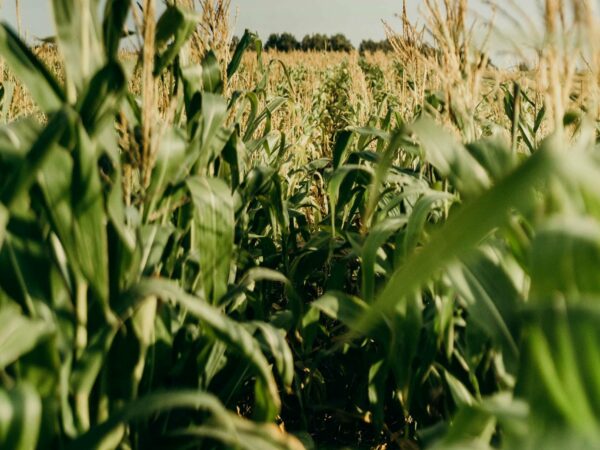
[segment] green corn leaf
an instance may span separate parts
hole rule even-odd
[[[361,318],[355,328],[365,331],[374,325],[380,315],[402,304],[408,295],[417,289],[437,272],[456,258],[466,255],[490,233],[496,228],[506,223],[512,208],[527,210],[533,205],[533,190],[559,163],[560,159],[552,141],[548,141],[545,146],[522,165],[492,188],[482,194],[456,212],[440,230],[434,234],[427,245],[407,260],[391,277],[386,287],[379,296],[372,310]]]
[[[403,132],[396,132],[389,138],[387,148],[383,151],[380,159],[375,168],[375,172],[369,190],[368,198],[363,218],[365,226],[371,224],[371,219],[376,209],[376,207],[380,199],[380,192],[382,188],[398,150],[404,139]]]
[[[72,232],[76,242],[77,259],[82,272],[100,299],[107,303],[108,299],[108,246],[106,230],[107,217],[104,208],[104,202],[103,191],[98,171],[97,152],[94,144],[83,128],[79,125],[77,134],[78,140],[74,153],[74,159],[72,189],[72,208],[75,220],[72,226]]]
[[[370,366],[368,379],[369,383],[368,388],[368,394],[369,400],[373,414],[373,418],[374,422],[377,427],[382,427],[384,420],[384,411],[386,387],[388,379],[389,370],[389,360],[385,359],[380,359]]]
[[[88,398],[101,370],[106,363],[107,356],[116,334],[118,330],[117,327],[105,326],[94,335],[80,357],[74,365],[71,375],[69,384],[71,389],[76,396]]]
[[[539,111],[535,118],[533,129],[534,134],[538,132],[545,117],[546,113],[546,106],[544,105]]]
[[[178,409],[206,410],[211,413],[218,426],[233,432],[235,428],[228,413],[221,404],[217,398],[209,394],[195,390],[182,390],[169,392],[156,392],[128,403],[120,410],[116,412],[106,421],[94,427],[71,443],[67,449],[72,450],[84,448],[103,448],[102,444],[110,438],[112,433],[120,426],[131,422],[149,418],[158,413]]]
[[[235,309],[239,299],[244,297],[245,292],[253,290],[257,282],[264,281],[268,281],[274,283],[282,283],[290,293],[294,295],[290,281],[283,275],[279,272],[269,269],[261,267],[257,267],[251,269],[244,275],[236,286],[230,288],[221,302],[224,305],[234,304],[229,309],[230,311]]]
[[[237,71],[242,61],[243,56],[247,49],[250,47],[257,36],[253,33],[246,29],[236,48],[227,68],[227,78],[230,79]]]
[[[539,411],[539,413],[551,415],[555,410],[568,423],[580,431],[584,431],[593,425],[593,420],[590,416],[589,405],[586,399],[582,397],[581,387],[577,378],[575,386],[566,386],[560,358],[562,349],[558,350],[559,356],[555,356],[555,351],[550,347],[550,343],[547,337],[539,327],[529,331],[527,340],[532,368],[538,381],[536,386],[529,389],[530,395],[536,391],[542,390],[547,397],[546,412]],[[575,398],[571,398],[571,394],[576,394]]]
[[[47,163],[38,178],[44,200],[44,204],[54,231],[57,235],[68,258],[69,265],[90,284],[96,295],[108,305],[108,244],[106,230],[107,217],[104,210],[104,200],[102,187],[98,172],[97,149],[81,125],[77,129],[77,137],[72,158],[64,149],[55,146]]]
[[[191,12],[175,6],[168,6],[157,22],[156,29],[155,44],[158,51],[157,52],[153,73],[155,77],[161,74],[163,70],[172,63],[193,33],[199,20],[198,16]]]
[[[244,325],[254,334],[257,332],[261,338],[266,344],[275,361],[275,365],[284,383],[284,385],[290,392],[293,381],[294,373],[293,355],[285,338],[285,332],[274,327],[266,323],[254,321]]]
[[[600,411],[597,406],[600,393],[600,385],[597,378],[600,368],[600,356],[597,349],[600,338],[597,328],[599,313],[597,298],[591,297],[588,301],[573,305],[569,305],[564,301],[555,300],[554,304],[536,304],[527,308],[525,316],[526,328],[519,392],[532,405],[539,405],[541,401],[544,407],[532,407],[531,415],[535,423],[543,423],[560,430],[568,431],[573,435],[591,442],[597,442],[600,435]]]
[[[492,139],[486,139],[473,143],[467,144],[466,147],[469,152],[486,171],[491,179],[495,181],[499,180],[516,167],[517,163],[517,159],[515,153],[500,140]]]
[[[98,0],[52,0],[53,11],[57,34],[57,42],[65,64],[65,71],[67,82],[67,90],[71,101],[75,99],[76,93],[82,92],[87,82],[105,62],[100,36],[101,30],[97,20]]]
[[[136,244],[136,240],[135,231],[127,225],[128,220],[126,212],[126,206],[123,201],[124,196],[123,189],[123,185],[120,161],[116,162],[116,169],[113,173],[113,177],[110,181],[106,203],[107,214],[112,225],[120,238],[120,242],[123,246],[124,254],[131,255],[135,254]],[[113,275],[120,274],[116,277],[110,279],[123,278],[124,272],[117,268],[121,265],[111,264],[110,269]],[[127,258],[123,258],[118,261],[123,263]]]
[[[183,69],[184,86],[186,102],[186,111],[190,118],[188,129],[192,143],[191,150],[187,156],[186,161],[179,172],[181,177],[193,167],[196,173],[208,173],[208,167],[223,151],[234,130],[225,126],[227,115],[227,103],[222,96],[206,92],[201,94],[197,89],[193,67]]]
[[[132,314],[131,320],[132,326],[138,346],[138,353],[132,376],[133,391],[137,393],[143,377],[149,349],[154,343],[155,324],[157,316],[157,308],[158,300],[156,296],[151,296],[140,301],[139,306]]]
[[[423,118],[409,128],[416,133],[423,147],[426,161],[430,162],[441,174],[450,178],[459,191],[467,195],[473,195],[490,186],[490,178],[486,172],[464,146],[456,141],[450,134],[437,125],[430,119]]]
[[[74,221],[74,216],[71,204],[71,192],[70,188],[73,169],[73,162],[69,154],[58,146],[54,146],[47,164],[38,176],[38,181],[50,223],[54,232],[58,236],[62,249],[67,255],[65,259],[68,264],[73,265],[78,272],[76,244],[71,228]]]
[[[220,66],[216,56],[211,49],[204,57],[202,61],[202,79],[203,83],[202,85],[204,93],[221,94],[223,91],[223,83]]]
[[[506,422],[519,420],[523,421],[527,419],[527,411],[524,405],[515,403],[508,395],[499,395],[495,398],[487,399],[480,403],[467,404],[460,408],[454,417],[446,435],[442,439],[430,447],[435,450],[484,449],[492,449],[490,442],[496,428],[497,421],[496,414],[507,418]],[[500,407],[494,404],[500,402]]]
[[[104,9],[104,14],[102,26],[104,46],[106,56],[109,61],[113,61],[117,59],[119,48],[127,18],[131,4],[131,0],[107,0]]]
[[[381,246],[387,242],[390,237],[406,224],[406,218],[389,218],[380,222],[371,229],[365,241],[361,252],[362,264],[362,296],[368,304],[373,301],[375,294],[375,283],[376,279],[375,268],[377,254]]]
[[[229,173],[230,173],[232,189],[237,189],[240,184],[243,175],[245,171],[245,161],[246,149],[244,144],[239,135],[240,131],[238,126],[232,134],[230,138],[223,150],[222,153],[223,160],[229,165]]]
[[[463,383],[452,375],[449,371],[445,370],[443,372],[445,380],[449,387],[450,392],[453,400],[456,405],[460,407],[466,405],[471,406],[475,403],[475,399]]]
[[[457,200],[454,196],[448,193],[440,192],[431,192],[425,194],[417,201],[412,210],[408,220],[404,241],[404,254],[408,255],[416,249],[423,234],[429,215],[439,202]]]
[[[331,176],[327,188],[327,193],[329,198],[331,219],[333,232],[335,237],[335,225],[337,210],[337,205],[340,194],[340,189],[347,177],[355,174],[364,173],[367,177],[372,178],[374,175],[372,169],[366,166],[353,164],[345,164],[336,169]]]
[[[42,340],[46,339],[52,335],[54,331],[54,324],[39,320],[35,320],[29,319],[22,315],[16,307],[4,306],[0,310],[0,370],[4,370],[9,365],[16,361],[25,354],[37,346]]]
[[[235,432],[233,433],[211,426],[192,427],[172,434],[173,436],[186,437],[194,439],[201,438],[207,438],[216,440],[226,445],[231,448],[250,450],[258,449],[265,450],[304,450],[304,446],[294,437],[279,430],[277,426],[270,424],[259,424],[251,422],[232,416],[231,419],[235,425]]]
[[[29,450],[37,447],[42,416],[42,403],[35,389],[29,385],[22,384],[9,391],[0,388],[0,447],[13,450]]]
[[[6,183],[0,193],[0,200],[6,207],[10,208],[12,204],[18,200],[20,196],[27,192],[36,179],[38,172],[44,165],[50,156],[51,152],[58,142],[63,136],[68,127],[73,116],[68,110],[62,110],[55,114],[33,144],[22,162]]]
[[[245,118],[246,128],[247,131],[249,130],[249,126],[254,123],[259,109],[259,99],[257,94],[253,92],[247,92],[240,98],[248,102],[250,109],[247,113],[247,117]],[[243,123],[245,109],[240,107],[237,113],[236,118],[236,122],[239,124]],[[248,141],[245,136],[249,136],[247,132],[244,133],[244,141]]]
[[[22,42],[14,31],[6,23],[0,26],[0,54],[6,61],[15,75],[27,88],[38,106],[46,113],[54,112],[62,107],[66,100],[65,93],[56,80],[46,67],[29,49],[26,44]]]
[[[163,134],[156,153],[156,158],[149,185],[146,194],[146,200],[148,205],[145,212],[149,215],[153,213],[156,207],[162,198],[166,188],[170,185],[174,185],[179,182],[182,174],[182,168],[186,169],[184,163],[188,146],[184,133],[176,128],[172,128]]]
[[[227,105],[223,97],[205,92],[202,96],[202,115],[200,133],[200,147],[199,145],[200,152],[197,167],[197,171],[206,171],[207,167],[220,155],[234,130],[225,127],[225,123],[227,116]]]
[[[333,166],[335,170],[343,163],[345,158],[349,150],[350,145],[352,142],[352,137],[353,133],[349,130],[343,130],[338,133],[336,137],[336,141],[332,152],[333,156]]]
[[[495,262],[486,251],[477,250],[460,264],[449,269],[449,276],[454,286],[462,298],[466,300],[470,317],[482,327],[504,350],[503,355],[510,367],[516,367],[519,355],[518,342],[519,337],[515,325],[516,313],[524,302],[510,277],[501,264]]]
[[[555,217],[540,229],[532,242],[531,257],[532,296],[536,302],[543,302],[560,293],[564,295],[571,301],[575,301],[579,298],[600,295],[600,281],[596,275],[596,268],[600,263],[600,225],[594,218],[570,217]]]
[[[348,326],[352,326],[364,315],[370,310],[369,306],[362,299],[339,292],[332,291],[325,294],[311,304],[311,308],[316,309],[333,319],[338,320]]]
[[[163,257],[167,243],[172,235],[177,232],[172,226],[168,225],[163,226],[158,224],[144,225],[138,229],[140,246],[140,264],[136,276],[140,276],[144,273],[155,273],[160,265],[163,261]]]
[[[180,68],[180,75],[183,83],[183,87],[185,106],[185,110],[188,117],[188,131],[191,131],[197,128],[198,117],[202,110],[201,94],[203,87],[203,70],[201,65],[196,64],[194,65],[187,65]]]
[[[195,209],[196,222],[193,231],[193,248],[198,251],[201,269],[202,285],[206,297],[212,304],[216,304],[226,293],[233,253],[234,235],[234,220],[233,199],[229,189],[222,180],[202,177],[190,177],[186,183],[190,192]]]
[[[414,369],[414,360],[420,356],[420,344],[422,335],[424,318],[424,311],[423,299],[419,293],[408,297],[405,312],[396,310],[393,315],[388,316],[387,326],[389,330],[389,334],[379,331],[380,336],[384,339],[383,343],[388,349],[388,358],[390,362],[390,367],[393,372],[395,381],[399,389],[400,399],[405,412],[410,411],[413,397],[418,397],[418,389],[413,389],[412,383],[418,376]]]
[[[78,103],[77,108],[84,126],[87,132],[91,136],[96,136],[104,130],[107,126],[111,125],[118,110],[127,85],[127,81],[123,70],[121,66],[118,62],[110,62],[99,70],[92,78],[86,87]]]
[[[186,309],[189,313],[197,318],[214,333],[215,337],[225,343],[251,364],[255,368],[258,377],[255,392],[260,418],[264,420],[273,420],[280,409],[280,399],[278,390],[269,365],[260,348],[259,344],[244,327],[231,319],[214,307],[199,298],[186,293],[173,283],[156,279],[151,280],[144,280],[133,289],[131,294],[139,298],[145,298],[150,295],[155,295],[164,299],[171,299]]]
[[[380,142],[386,142],[390,140],[391,135],[388,132],[369,126],[367,127],[349,127],[346,129],[355,133],[360,136],[360,140],[357,144],[357,148],[361,150],[367,148],[370,142],[377,140]]]
[[[22,162],[26,155],[38,138],[44,127],[35,118],[29,117],[16,120],[7,125],[0,125],[0,160],[5,167],[15,167]]]
[[[248,124],[243,141],[247,141],[251,139],[255,132],[261,124],[263,122],[269,117],[283,106],[288,100],[283,97],[276,97],[268,102],[264,110],[259,113],[252,121],[248,120]]]
[[[2,248],[3,244],[6,234],[6,227],[8,224],[10,214],[7,208],[1,203],[0,204],[0,251]]]
[[[36,224],[19,219],[19,215],[17,211],[9,228],[13,228],[7,234],[2,251],[0,253],[0,273],[5,274],[0,280],[0,287],[6,291],[31,317],[38,318],[40,313],[44,310],[44,305],[37,302],[50,296],[49,279],[52,268],[52,263],[44,247],[39,243],[40,235],[35,228]]]

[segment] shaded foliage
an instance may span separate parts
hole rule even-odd
[[[369,39],[368,40],[364,40],[360,42],[359,49],[359,53],[372,53],[380,51],[387,53],[393,51],[391,43],[386,39],[380,41],[376,41]]]

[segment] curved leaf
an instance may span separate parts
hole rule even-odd
[[[228,413],[215,396],[194,390],[182,390],[169,392],[157,392],[128,403],[119,411],[110,416],[110,418],[73,441],[68,448],[73,450],[85,448],[99,448],[104,441],[110,437],[111,432],[121,425],[134,421],[148,418],[158,413],[175,409],[201,409],[209,411],[220,427],[227,429],[231,432],[236,430]]]
[[[531,257],[532,297],[537,301],[545,301],[559,293],[565,294],[570,301],[574,301],[583,296],[592,296],[600,294],[600,281],[597,276],[597,269],[600,265],[600,224],[593,218],[570,217],[556,217],[549,221],[537,234],[532,242]]]
[[[547,142],[544,148],[537,152],[521,166],[490,189],[464,206],[450,218],[446,224],[436,233],[422,250],[406,260],[390,279],[386,287],[379,296],[372,310],[361,318],[355,328],[365,331],[372,327],[378,319],[379,315],[403,305],[407,295],[411,294],[436,273],[454,259],[465,255],[494,229],[506,223],[511,208],[527,210],[533,205],[533,189],[561,162],[553,142]]]
[[[29,319],[22,315],[16,307],[3,306],[0,310],[0,370],[4,370],[10,364],[14,362],[37,346],[42,340],[46,339],[52,335],[54,331],[54,325],[43,320],[35,320]]]
[[[30,51],[26,44],[22,42],[14,31],[6,23],[0,26],[0,54],[7,62],[13,72],[18,78],[28,89],[36,103],[44,112],[49,113],[57,110],[66,102],[66,97],[63,90],[59,84],[43,63]]]
[[[268,363],[262,352],[259,344],[244,327],[231,319],[217,309],[198,298],[186,293],[176,285],[167,281],[154,279],[152,280],[145,280],[136,285],[130,294],[144,298],[150,295],[155,295],[161,298],[171,299],[185,308],[191,314],[197,318],[214,333],[216,337],[234,349],[254,367],[258,376],[257,384],[255,390],[257,402],[262,414],[261,418],[265,420],[273,420],[279,411],[281,403],[277,386]]]
[[[258,332],[262,339],[267,345],[271,354],[274,358],[276,367],[283,381],[286,388],[290,390],[293,381],[294,373],[293,355],[285,338],[285,332],[267,323],[263,322],[253,321],[244,325],[253,333]]]
[[[243,55],[245,52],[252,44],[257,37],[255,34],[246,29],[236,48],[227,68],[227,77],[230,78],[236,73],[241,63]]]
[[[168,66],[172,63],[183,46],[191,36],[195,29],[198,22],[199,18],[196,14],[175,6],[169,5],[159,19],[156,26],[155,46],[158,50],[153,73],[156,78],[159,74]]]
[[[362,262],[362,294],[366,302],[370,302],[374,299],[375,293],[375,266],[377,253],[382,245],[386,243],[391,236],[407,223],[405,218],[389,218],[380,222],[371,229],[365,241],[361,252]]]

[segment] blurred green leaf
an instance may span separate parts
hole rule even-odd
[[[408,295],[427,281],[439,270],[458,257],[465,256],[476,245],[497,227],[505,223],[512,208],[527,210],[533,206],[533,190],[560,161],[552,142],[548,144],[496,185],[468,203],[450,217],[447,223],[434,234],[427,245],[403,264],[390,279],[386,287],[379,296],[372,310],[357,323],[356,328],[365,331],[373,326],[377,316],[385,313],[398,305],[402,305]]]
[[[54,15],[54,21],[56,26],[58,46],[65,63],[65,73],[67,81],[67,91],[71,100],[76,93],[69,91],[71,83],[80,93],[84,88],[86,83],[104,63],[104,55],[102,51],[102,43],[100,37],[101,30],[97,18],[97,9],[90,7],[89,3],[76,0],[52,0],[52,7]]]
[[[104,9],[104,13],[102,25],[102,32],[106,56],[109,61],[114,60],[117,58],[124,29],[128,15],[130,10],[131,0],[107,0]]]
[[[233,55],[229,64],[227,68],[227,77],[230,78],[236,73],[242,61],[243,56],[247,49],[251,46],[253,42],[257,37],[255,34],[246,29],[242,37],[236,47]]]
[[[66,100],[64,92],[54,77],[45,66],[29,49],[19,38],[15,32],[6,24],[0,25],[0,54],[6,61],[14,73],[19,79],[28,89],[36,103],[43,111],[48,113],[53,112],[61,108]]]
[[[0,310],[0,370],[4,370],[8,366],[33,349],[41,341],[50,337],[54,332],[54,325],[43,320],[31,319],[27,318],[20,313],[16,307],[3,306]]]
[[[42,413],[42,404],[40,399],[34,388],[26,384],[22,384],[9,391],[0,388],[0,445],[4,448],[18,450],[28,450],[36,448],[39,436]]]
[[[134,288],[131,294],[145,299],[148,295],[155,295],[161,298],[170,299],[183,307],[191,314],[201,320],[203,324],[210,328],[217,338],[231,347],[255,367],[258,377],[255,389],[259,411],[259,419],[266,420],[273,420],[278,413],[281,405],[278,390],[269,365],[260,348],[259,344],[244,327],[231,319],[214,307],[196,297],[187,294],[174,284],[163,280],[144,280]]]
[[[233,199],[227,186],[222,180],[200,177],[192,177],[187,179],[187,185],[192,197],[195,208],[197,221],[193,230],[194,236],[193,248],[197,249],[200,261],[202,280],[202,287],[206,297],[213,304],[217,304],[226,293],[233,254],[234,236],[234,222]]]
[[[159,19],[156,25],[155,45],[158,51],[156,57],[153,73],[155,77],[161,74],[164,69],[171,64],[194,31],[198,23],[199,19],[197,15],[176,6],[168,5],[166,9]]]
[[[532,243],[531,256],[532,298],[536,301],[544,301],[560,293],[566,296],[571,301],[577,301],[579,297],[594,296],[600,294],[600,281],[596,275],[596,268],[600,263],[600,224],[592,218],[570,217],[555,217],[549,221],[537,233]]]

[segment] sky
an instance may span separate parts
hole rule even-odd
[[[382,24],[381,19],[394,23],[395,19],[394,15],[402,11],[402,0],[248,0],[232,0],[232,6],[238,9],[238,29],[242,30],[246,28],[257,30],[263,39],[273,32],[281,32],[288,31],[300,38],[307,34],[320,33],[330,34],[343,33],[355,44],[359,43],[362,39],[383,39],[385,35]]]
[[[235,34],[241,35],[246,28],[257,32],[265,41],[270,33],[290,32],[300,39],[305,35],[319,32],[327,34],[344,33],[356,46],[363,39],[379,40],[385,38],[382,19],[399,29],[399,20],[394,16],[402,11],[402,0],[232,0],[233,13],[237,12]],[[20,0],[22,25],[27,37],[31,40],[36,37],[45,37],[53,34],[52,19],[50,11],[50,0]],[[0,16],[15,26],[15,0],[0,0]],[[422,8],[420,0],[408,0],[408,12],[412,19],[418,17],[418,11]],[[519,2],[528,13],[534,13],[536,0],[522,0]],[[473,7],[484,15],[485,11],[481,6],[483,0],[471,0]]]

